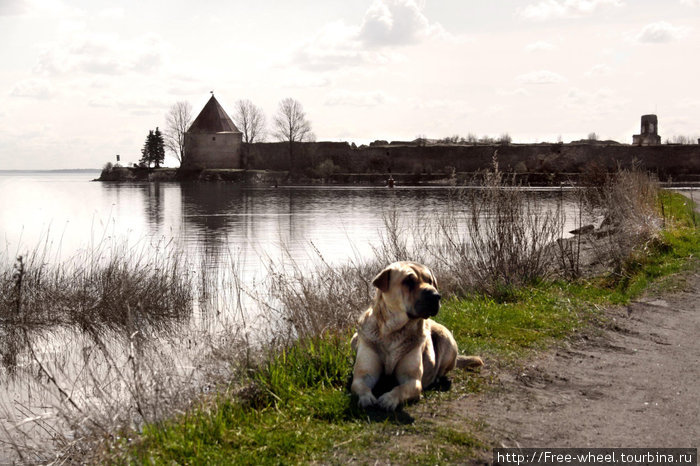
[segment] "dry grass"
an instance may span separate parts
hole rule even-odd
[[[137,321],[139,326],[157,326],[187,318],[192,309],[193,289],[190,268],[184,255],[173,248],[155,246],[155,254],[149,250],[151,246],[108,245],[80,253],[59,265],[52,265],[45,250],[37,249],[30,254],[18,256],[13,265],[6,262],[0,266],[0,321],[9,324],[19,324],[32,329],[46,326],[75,325],[86,328],[111,329],[123,328],[131,319]]]
[[[658,235],[662,227],[662,214],[659,210],[659,188],[657,180],[639,169],[620,169],[616,174],[608,177],[603,185],[591,190],[591,196],[589,200],[589,208],[594,211],[598,211],[604,219],[596,235],[601,239],[598,259],[609,264],[615,275],[623,276],[625,265],[633,252]]]
[[[274,340],[276,344],[284,346],[299,338],[310,338],[331,330],[346,329],[354,325],[359,314],[371,300],[374,292],[370,284],[373,277],[377,272],[378,262],[373,260],[363,261],[354,261],[338,266],[328,264],[317,249],[312,264],[301,265],[289,256],[277,263],[268,262],[268,276],[260,292],[256,294],[256,299],[263,307],[271,328],[275,329]]]
[[[52,256],[44,246],[16,258],[14,263],[5,260],[0,269],[0,383],[5,391],[0,399],[0,429],[4,429],[0,457],[11,446],[19,460],[31,464],[49,461],[55,458],[84,461],[100,451],[100,445],[114,441],[122,432],[138,432],[141,426],[173,415],[219,382],[230,380],[232,367],[229,362],[240,357],[236,348],[244,348],[245,329],[236,318],[211,324],[217,313],[237,313],[240,302],[233,294],[237,288],[235,284],[203,267],[198,271],[174,244],[143,245],[132,247],[125,244],[103,244],[56,265],[48,259]],[[215,351],[229,358],[211,357]]]
[[[538,196],[528,192],[511,180],[506,179],[494,163],[494,170],[488,173],[482,188],[464,191],[454,198],[446,212],[440,215],[435,233],[436,239],[429,248],[437,269],[451,278],[450,287],[461,294],[479,293],[497,297],[508,295],[513,289],[545,279],[552,271],[551,244],[561,237],[564,223],[564,213],[560,203],[553,205],[544,205]]]

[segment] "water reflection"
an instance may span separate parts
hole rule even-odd
[[[158,229],[162,228],[164,212],[163,199],[163,188],[160,183],[155,182],[153,183],[148,183],[142,187],[143,193],[143,197],[145,201],[145,213],[150,224],[154,225]]]

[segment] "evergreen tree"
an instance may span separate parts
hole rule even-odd
[[[150,167],[153,160],[153,149],[154,131],[150,130],[145,142],[141,152],[142,156],[139,163],[146,165],[144,166]]]
[[[157,126],[156,131],[150,130],[141,152],[143,157],[139,161],[149,167],[153,164],[156,168],[160,168],[160,164],[164,162],[165,152],[163,135]]]
[[[163,136],[158,127],[153,134],[153,161],[156,168],[159,168],[161,163],[165,163],[164,162],[165,153],[164,140]]]

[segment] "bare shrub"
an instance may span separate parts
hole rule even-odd
[[[377,238],[376,245],[372,245],[375,260],[380,264],[389,264],[396,261],[410,260],[421,261],[421,256],[417,257],[415,244],[421,240],[415,238],[422,227],[415,222],[411,223],[406,219],[402,218],[395,207],[382,213],[383,228],[379,233]]]
[[[658,181],[651,175],[637,167],[629,169],[620,169],[614,174],[608,177],[601,187],[590,190],[589,202],[591,210],[598,213],[603,219],[600,227],[596,232],[600,245],[598,252],[599,260],[610,265],[614,274],[623,274],[625,264],[635,249],[655,237],[662,225],[658,210],[659,188]]]
[[[374,293],[370,283],[379,266],[376,261],[364,261],[336,266],[331,265],[326,262],[320,252],[316,251],[317,255],[313,265],[302,266],[295,261],[289,260],[285,263],[270,263],[266,282],[265,295],[259,297],[268,314],[276,316],[271,325],[277,328],[273,344],[285,346],[295,339],[317,336],[327,331],[345,330],[354,325],[361,310],[367,307]]]
[[[588,196],[585,188],[578,187],[573,190],[572,194],[574,211],[573,212],[575,229],[572,231],[574,234],[573,238],[567,239],[562,237],[557,240],[555,249],[560,273],[566,279],[574,280],[580,278],[583,274],[582,266],[583,264],[582,257],[584,245],[584,233],[590,229],[588,225],[584,225],[585,212],[587,211],[587,205],[586,200]],[[563,191],[560,191],[560,203],[563,202]]]
[[[678,144],[687,145],[698,144],[700,140],[697,136],[681,135],[675,135],[665,140],[666,144]]]
[[[504,145],[508,145],[512,143],[512,137],[508,134],[510,133],[504,133],[500,135],[496,141],[499,144]]]
[[[437,240],[432,242],[432,250],[438,267],[451,278],[455,291],[465,293],[476,291],[498,297],[515,287],[531,283],[546,278],[551,271],[551,244],[560,237],[563,223],[563,213],[560,205],[547,207],[541,204],[535,196],[529,195],[519,186],[505,178],[494,161],[494,170],[486,174],[483,189],[474,189],[462,192],[453,198],[447,210],[438,220]]]

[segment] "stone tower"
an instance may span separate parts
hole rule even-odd
[[[193,169],[204,169],[241,168],[241,162],[242,134],[218,102],[212,93],[211,97],[185,134],[185,159],[182,164],[182,168]]]
[[[651,114],[641,116],[641,134],[637,135],[633,135],[633,145],[647,146],[650,145],[657,145],[661,144],[661,138],[658,134],[658,120],[656,115]]]

